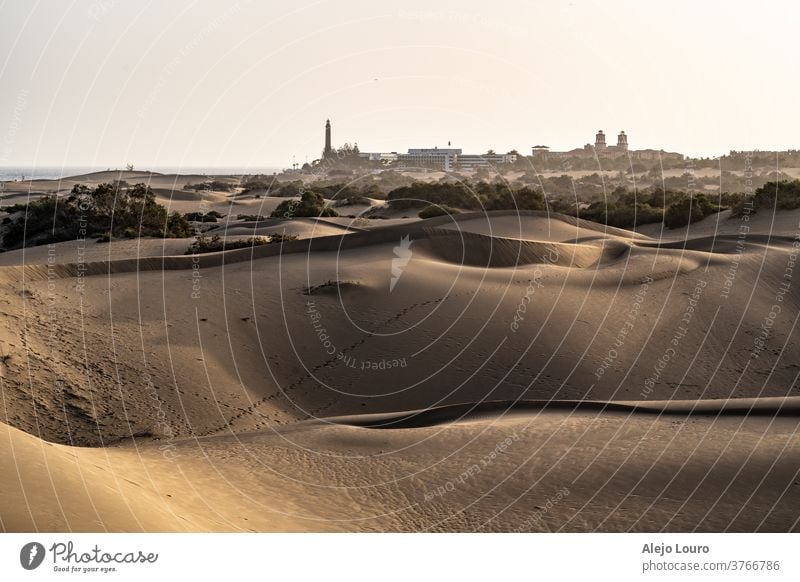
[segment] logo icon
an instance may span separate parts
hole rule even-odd
[[[399,244],[394,247],[393,251],[395,256],[391,259],[391,277],[389,291],[392,292],[413,254],[410,247],[413,242],[407,235],[400,239]]]
[[[46,552],[44,546],[37,542],[30,542],[23,546],[20,552],[20,562],[23,568],[27,570],[33,570],[39,567],[44,560]]]

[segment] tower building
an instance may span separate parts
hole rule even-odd
[[[604,149],[607,147],[605,135],[603,130],[599,130],[596,136],[595,145],[595,149]]]
[[[323,158],[328,158],[332,154],[331,139],[331,124],[329,119],[327,119],[325,127],[325,144],[323,154]]]
[[[623,150],[628,151],[628,145],[627,136],[624,131],[620,131],[617,138],[617,150]]]

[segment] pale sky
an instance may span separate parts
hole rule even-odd
[[[339,1],[209,0],[174,2],[151,0],[0,0],[0,165],[172,166],[284,166],[320,156],[325,118],[332,119],[334,144],[357,141],[362,151],[404,151],[410,147],[462,147],[467,154],[516,149],[528,154],[532,145],[544,144],[560,150],[583,146],[601,128],[613,139],[624,128],[632,148],[654,147],[694,155],[716,156],[733,149],[783,149],[800,147],[799,2],[514,1],[498,2],[463,0]]]

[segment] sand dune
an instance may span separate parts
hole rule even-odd
[[[108,508],[125,498],[128,509],[113,520],[98,508],[98,520],[115,530],[324,530],[495,529],[499,530],[796,529],[797,508],[792,496],[798,458],[794,399],[771,415],[772,398],[795,397],[799,350],[794,332],[800,300],[788,277],[797,255],[791,236],[718,237],[665,241],[546,213],[500,214],[398,222],[362,231],[337,230],[329,236],[199,256],[157,256],[50,265],[32,262],[0,268],[3,420],[10,425],[2,454],[4,472],[41,484],[47,510],[26,511],[18,481],[6,480],[1,498],[4,529],[93,529],[86,508],[95,496]],[[452,497],[424,499],[515,433],[521,444]],[[452,424],[452,411],[491,401],[576,401],[580,404],[517,405],[513,416],[485,410],[469,422]],[[375,431],[331,422],[367,423],[416,410],[440,420],[406,428]],[[57,496],[78,482],[73,514],[57,512]],[[760,415],[741,415],[753,400],[738,400],[720,416],[713,399],[758,399]],[[540,520],[529,521],[564,486],[570,497]],[[180,450],[180,462],[162,458],[163,448]],[[71,477],[45,480],[48,465]],[[712,516],[702,517],[711,500],[721,504]],[[21,449],[37,461],[18,466]],[[70,448],[61,445],[114,445],[103,449]],[[340,419],[323,423],[296,424],[319,418]],[[597,411],[596,400],[616,402]],[[192,494],[174,495],[190,482]],[[301,230],[325,225],[297,222]],[[708,412],[687,416],[687,406]],[[212,510],[198,501],[214,498]]]
[[[754,398],[645,401],[546,400],[488,401],[448,405],[412,411],[405,411],[382,414],[364,414],[305,421],[312,424],[340,424],[370,428],[385,429],[419,428],[500,416],[504,417],[522,414],[553,412],[579,412],[645,414],[653,414],[662,417],[694,418],[708,416],[719,418],[729,416],[800,417],[800,397],[770,398]]]
[[[794,237],[800,229],[800,210],[780,211],[776,212],[768,209],[762,209],[757,212],[748,216],[746,222],[741,218],[731,217],[731,211],[727,210],[711,215],[700,221],[682,228],[667,229],[660,224],[648,224],[636,229],[638,233],[654,238],[666,240],[677,240],[724,235],[738,236],[743,228],[748,230],[748,234],[774,234]]]
[[[795,431],[797,418],[632,416],[614,412],[539,412],[432,427],[375,430],[345,426],[298,426],[277,431],[177,442],[166,448],[154,445],[84,450],[49,444],[0,424],[0,465],[7,469],[0,491],[3,507],[2,528],[7,531],[404,531],[797,531],[797,460],[800,442]]]
[[[52,264],[72,264],[84,261],[93,263],[128,259],[138,257],[157,257],[184,254],[194,239],[164,239],[140,238],[134,239],[115,240],[109,243],[98,243],[95,238],[83,241],[69,241],[47,245],[41,245],[0,253],[0,266],[23,265],[47,265],[48,261]]]
[[[420,221],[411,231],[398,227],[192,257],[149,258],[75,265],[10,267],[1,272],[10,293],[3,339],[10,353],[26,347],[27,361],[12,357],[6,365],[6,391],[11,391],[9,423],[48,440],[89,444],[163,432],[152,418],[155,404],[141,378],[152,376],[167,423],[177,435],[248,431],[313,416],[394,411],[489,399],[657,399],[789,395],[796,375],[797,345],[790,332],[797,312],[797,294],[787,293],[764,345],[758,343],[761,324],[771,310],[775,293],[754,293],[765,285],[778,286],[793,247],[781,244],[752,243],[742,255],[663,247],[610,236],[587,243],[543,243],[429,229]],[[392,262],[398,243],[408,234],[413,253],[391,292]],[[331,293],[304,295],[303,289],[338,280],[351,284]],[[732,258],[737,260],[737,283],[726,293]],[[66,433],[64,420],[87,429]],[[127,418],[116,418],[113,411],[124,405]],[[49,387],[55,378],[65,385],[58,392]],[[54,322],[46,318],[50,310],[60,315]],[[87,361],[84,354],[106,354]],[[16,331],[25,322],[25,337]]]
[[[599,234],[634,239],[647,239],[644,235],[567,216],[543,211],[521,211],[495,211],[487,213],[479,212],[466,213],[453,216],[440,217],[426,221],[428,225],[450,229],[506,238],[561,242],[585,238],[597,238]]]
[[[245,197],[232,192],[185,190],[185,185],[204,183],[210,177],[198,174],[163,174],[145,171],[106,171],[77,176],[66,177],[60,180],[31,180],[3,183],[3,205],[25,203],[28,199],[50,194],[68,194],[75,185],[82,184],[92,187],[117,180],[124,180],[131,184],[146,183],[152,188],[158,202],[166,206],[170,212],[176,211],[181,213],[194,212],[201,210],[207,212],[214,210],[224,215],[231,214],[256,214],[269,215],[281,202],[283,198],[264,196],[259,198]],[[240,176],[215,176],[219,179],[227,179],[233,186],[238,183]]]
[[[350,225],[341,225],[323,220],[305,219],[286,220],[282,219],[266,219],[259,221],[240,221],[221,224],[207,231],[208,236],[218,235],[227,237],[234,236],[264,236],[274,234],[292,235],[302,239],[317,237],[334,236],[348,233],[352,230],[360,230]]]

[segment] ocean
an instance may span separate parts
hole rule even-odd
[[[0,168],[0,181],[7,181],[37,179],[56,179],[102,171],[117,170],[121,169],[105,166],[42,166],[34,167],[9,166]],[[220,167],[206,166],[202,167],[192,166],[164,166],[162,167],[136,167],[133,171],[150,171],[165,174],[194,174],[217,175],[242,174],[271,174],[282,170],[277,167]]]

